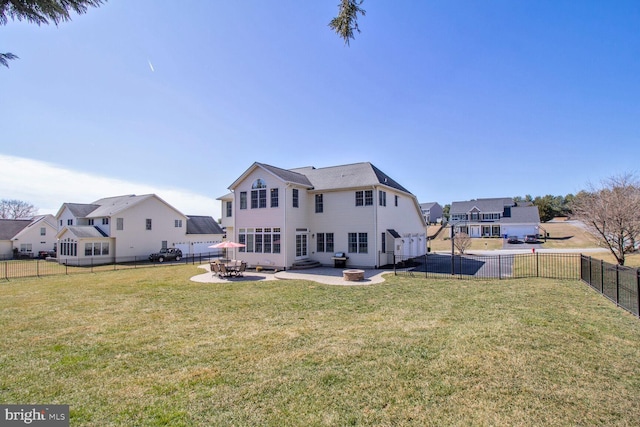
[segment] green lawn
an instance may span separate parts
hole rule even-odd
[[[579,282],[543,280],[461,281],[387,276],[388,281],[380,285],[340,287],[301,281],[246,282],[226,284],[197,284],[187,280],[202,271],[192,266],[178,266],[169,268],[116,271],[93,274],[14,280],[0,283],[0,368],[0,403],[70,404],[72,426],[223,425],[247,426],[442,425],[567,425],[636,425],[640,415],[640,322]]]

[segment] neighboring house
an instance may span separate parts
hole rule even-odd
[[[199,253],[209,246],[222,240],[222,231],[212,225],[213,219],[209,217],[210,221],[198,216],[188,217],[154,194],[138,196],[134,195],[117,196],[101,199],[90,204],[64,203],[56,215],[58,230],[58,259],[60,263],[69,263],[82,265],[110,263],[115,261],[122,262],[147,259],[148,255],[162,248],[175,247],[182,249],[184,254]]]
[[[22,256],[31,257],[37,257],[40,251],[45,251],[50,252],[56,250],[56,231],[55,220],[52,215],[41,215],[28,220],[20,219],[16,220],[10,219],[0,219],[0,259],[9,259],[13,258],[15,248]]]
[[[222,242],[224,233],[220,225],[210,216],[194,216],[188,215],[187,220],[186,236],[184,240],[173,245],[182,251],[183,255],[190,254],[218,253],[218,250],[209,247]]]
[[[221,197],[223,225],[227,222],[227,239],[247,245],[237,250],[236,255],[252,266],[269,266],[275,268],[290,268],[309,262],[330,266],[334,264],[332,257],[342,251],[349,257],[347,267],[374,267],[393,263],[393,254],[410,257],[426,254],[426,226],[416,197],[369,162],[323,168],[310,167],[287,170],[257,162],[252,165],[229,187],[231,194]]]
[[[538,208],[528,203],[517,205],[512,198],[487,198],[474,200],[453,202],[450,209],[450,221],[456,232],[465,232],[471,237],[508,237],[512,236],[523,237],[527,235],[538,235],[540,220]]]
[[[443,213],[443,207],[436,202],[431,202],[427,203],[421,203],[420,205],[421,211],[426,223],[429,224],[436,223],[437,221],[442,219]]]

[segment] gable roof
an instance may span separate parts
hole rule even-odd
[[[420,203],[420,205],[421,209],[425,210],[429,210],[430,209],[436,205],[440,205],[436,202],[429,202],[425,203]]]
[[[133,194],[103,198],[96,201],[90,204],[64,203],[56,215],[59,216],[64,208],[68,208],[72,215],[77,218],[94,218],[109,217],[117,214],[141,202],[151,198],[155,198],[182,215],[179,211],[159,197],[154,194],[149,194],[137,196]]]
[[[14,238],[18,233],[28,226],[33,221],[22,219],[0,219],[0,240],[10,240]]]
[[[187,223],[187,234],[224,234],[224,232],[216,221],[210,216],[188,216]]]
[[[503,223],[540,223],[539,210],[537,206],[530,205],[528,206],[516,206],[511,208],[511,217],[504,217],[499,220]]]
[[[514,206],[515,204],[512,198],[486,198],[484,199],[479,199],[467,201],[462,201],[452,202],[450,210],[450,214],[459,213],[466,213],[471,211],[475,207],[481,212],[503,212],[505,206]]]
[[[138,196],[134,195],[127,195],[104,198],[93,202],[93,205],[99,205],[96,209],[85,216],[89,218],[109,217],[125,210],[139,203],[152,197],[158,197],[152,194]]]
[[[95,238],[110,237],[96,226],[67,226],[60,231],[57,236],[59,237],[66,232],[72,233],[75,237],[80,238]]]
[[[59,216],[62,211],[65,207],[69,210],[74,217],[79,218],[84,218],[89,214],[100,206],[96,204],[90,204],[68,203],[64,203],[56,215],[56,217]]]
[[[306,175],[298,172],[294,170],[287,170],[273,166],[265,164],[259,163],[255,163],[276,176],[286,182],[297,184],[310,187],[312,184]]]
[[[292,170],[304,174],[309,180],[313,186],[313,189],[318,191],[348,188],[354,188],[369,187],[382,184],[390,187],[410,194],[409,191],[372,164],[367,162],[321,168],[308,167]]]
[[[287,170],[262,163],[254,162],[245,172],[228,187],[229,189],[233,189],[251,173],[256,169],[259,168],[287,183],[296,184],[307,187],[312,187],[311,183],[306,176],[293,170]]]
[[[287,170],[262,163],[256,162],[251,166],[228,188],[232,189],[247,176],[257,168],[261,168],[286,183],[297,184],[317,191],[334,190],[346,188],[355,188],[370,187],[376,185],[384,185],[411,194],[408,190],[369,162],[365,162],[320,168],[316,168],[312,166],[292,169]]]

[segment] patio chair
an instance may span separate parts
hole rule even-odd
[[[218,264],[214,262],[210,262],[210,268],[212,275],[216,275],[219,274],[219,269]]]
[[[236,272],[236,276],[243,277],[243,273],[246,269],[247,264],[245,263],[247,262],[242,261],[239,266]]]
[[[230,276],[230,272],[229,272],[224,264],[219,264],[219,276],[222,277],[228,277]]]

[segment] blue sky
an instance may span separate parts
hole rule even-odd
[[[186,214],[221,216],[216,200],[255,160],[281,167],[324,166],[370,161],[415,194],[421,202],[447,203],[474,198],[575,193],[611,175],[637,171],[640,157],[640,3],[636,1],[408,1],[364,0],[366,15],[358,20],[362,31],[348,48],[326,25],[336,13],[339,0],[218,1],[113,0],[57,27],[11,21],[0,29],[0,52],[11,52],[21,57],[0,70],[0,176],[0,197],[30,201],[44,213],[55,212],[63,202],[88,203],[102,197],[132,193],[154,192]]]

